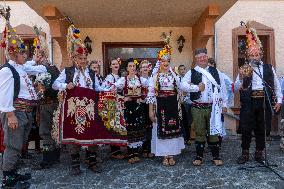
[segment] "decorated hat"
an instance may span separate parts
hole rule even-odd
[[[69,57],[71,57],[75,55],[80,55],[84,54],[86,55],[88,54],[88,50],[86,48],[84,44],[80,38],[80,30],[75,27],[74,24],[71,24],[68,29],[67,42],[67,48]]]
[[[241,25],[246,27],[246,39],[247,37],[246,44],[246,50],[247,56],[255,51],[257,51],[262,52],[262,48],[263,48],[262,44],[257,34],[255,29],[250,26],[251,24],[251,23],[249,20],[246,25],[244,22],[241,22]]]
[[[161,49],[158,53],[158,60],[165,60],[170,61],[172,52],[172,47],[168,44],[170,44],[171,36],[171,31],[168,36],[164,31],[161,36],[161,39],[164,41],[165,45],[162,50]]]
[[[34,38],[34,42],[33,45],[35,48],[34,54],[36,54],[40,52],[44,52],[44,54],[47,58],[49,54],[48,47],[48,46],[46,42],[45,38],[42,34],[42,29],[38,27],[35,25],[34,27],[33,25],[33,30],[36,36],[36,38]]]
[[[26,52],[27,48],[24,44],[24,41],[16,34],[16,30],[12,27],[9,20],[10,18],[10,7],[6,8],[4,7],[0,7],[0,15],[5,19],[6,23],[4,30],[2,34],[3,37],[0,44],[0,47],[5,49],[5,53],[7,58],[9,58],[9,54],[13,53]]]

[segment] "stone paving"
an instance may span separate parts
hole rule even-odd
[[[162,167],[160,158],[150,159],[143,159],[141,163],[133,165],[128,164],[126,160],[114,160],[108,158],[109,148],[104,147],[102,154],[105,160],[103,164],[103,171],[100,173],[94,173],[86,168],[82,162],[83,175],[75,177],[69,176],[69,164],[70,160],[67,153],[63,153],[61,160],[61,164],[48,170],[35,170],[32,168],[35,163],[39,161],[39,155],[34,155],[34,160],[26,160],[26,165],[21,168],[21,172],[26,172],[31,171],[33,176],[31,189],[36,189],[86,189],[102,189],[107,188],[111,189],[128,188],[149,188],[153,189],[183,188],[200,188],[209,189],[213,188],[236,189],[274,189],[284,189],[284,181],[282,181],[272,172],[265,168],[258,168],[250,170],[239,170],[240,167],[259,165],[252,161],[244,166],[240,166],[235,163],[237,157],[240,153],[240,141],[235,139],[229,139],[224,141],[221,154],[225,162],[224,166],[220,167],[213,166],[210,160],[210,153],[206,153],[206,160],[204,165],[200,167],[194,167],[191,163],[194,156],[194,146],[187,147],[180,156],[177,157],[177,164],[173,167]],[[284,152],[279,151],[279,140],[274,140],[268,144],[268,155],[270,162],[278,164],[277,170],[284,178]],[[251,150],[251,156],[253,156],[253,150]]]

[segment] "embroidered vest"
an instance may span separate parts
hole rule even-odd
[[[71,66],[73,67],[66,67],[65,70],[66,78],[65,83],[67,83],[67,84],[71,82],[73,83],[74,76],[75,72],[75,66]],[[94,90],[95,88],[95,72],[93,70],[89,69],[89,75],[91,79],[93,84],[92,87]]]
[[[140,86],[138,86],[135,88],[133,88],[128,86],[128,80],[126,76],[125,79],[124,94],[126,96],[131,96],[140,97],[142,94],[142,86],[141,82],[140,77],[137,76],[140,84]]]
[[[250,103],[251,101],[251,97],[252,87],[251,82],[252,84],[252,76],[250,77],[245,77],[243,80],[243,88],[247,90],[240,90],[240,101],[243,103]],[[274,74],[272,69],[272,65],[270,64],[263,64],[263,78],[266,83],[274,90]],[[272,91],[268,86],[268,95],[271,100],[272,100]],[[257,67],[256,69],[258,69]]]
[[[199,72],[194,69],[191,69],[191,83],[194,83],[192,84],[197,85],[202,82],[202,73]],[[213,77],[220,86],[220,79],[219,74],[217,69],[213,67],[209,67],[209,72]],[[201,95],[201,92],[199,91],[197,92],[191,92],[190,95],[190,100],[193,101],[199,99]],[[212,87],[214,87],[213,85],[212,83]]]
[[[0,69],[4,68],[5,67],[9,68],[11,71],[13,75],[14,81],[14,101],[17,97],[18,99],[18,97],[20,90],[20,76],[19,74],[13,66],[8,63],[5,63]]]

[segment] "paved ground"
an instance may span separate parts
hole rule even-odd
[[[225,141],[222,147],[222,156],[225,161],[225,165],[221,167],[214,167],[210,161],[210,153],[206,153],[206,163],[201,167],[196,167],[192,166],[191,162],[194,155],[194,150],[193,146],[187,147],[183,153],[178,157],[176,166],[172,167],[162,167],[160,158],[150,159],[144,159],[141,163],[134,165],[130,165],[124,160],[112,160],[107,158],[108,148],[103,150],[102,155],[106,158],[103,167],[103,173],[94,173],[84,167],[82,163],[83,175],[76,177],[72,177],[68,175],[68,171],[69,159],[66,153],[62,155],[61,159],[62,163],[56,167],[49,170],[43,170],[39,171],[33,170],[31,164],[35,164],[39,160],[39,156],[35,155],[35,159],[26,161],[26,165],[21,170],[21,172],[31,171],[33,175],[32,184],[31,188],[50,189],[54,188],[79,189],[90,188],[99,189],[108,188],[112,189],[125,188],[161,188],[165,189],[172,188],[200,188],[249,189],[255,188],[262,189],[262,188],[269,189],[284,189],[284,181],[281,181],[276,175],[264,168],[259,168],[251,170],[239,170],[240,166],[235,163],[237,157],[240,153],[240,141],[231,139]],[[281,152],[278,147],[279,141],[276,140],[269,143],[268,156],[272,163],[278,163],[277,171],[284,177],[284,152]],[[252,161],[247,165],[258,165]]]

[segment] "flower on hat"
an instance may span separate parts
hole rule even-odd
[[[118,63],[121,64],[122,62],[120,58],[117,58]]]
[[[16,44],[16,40],[12,40],[11,42],[12,44]]]
[[[26,49],[26,46],[22,43],[21,45],[20,43],[20,48],[22,49]]]
[[[84,49],[81,47],[80,46],[77,50],[77,53],[82,54],[84,53]]]
[[[134,60],[134,63],[137,67],[139,64],[140,63],[136,60]]]
[[[76,34],[76,33],[73,34],[74,38],[78,39],[79,37],[80,39],[80,33]]]

